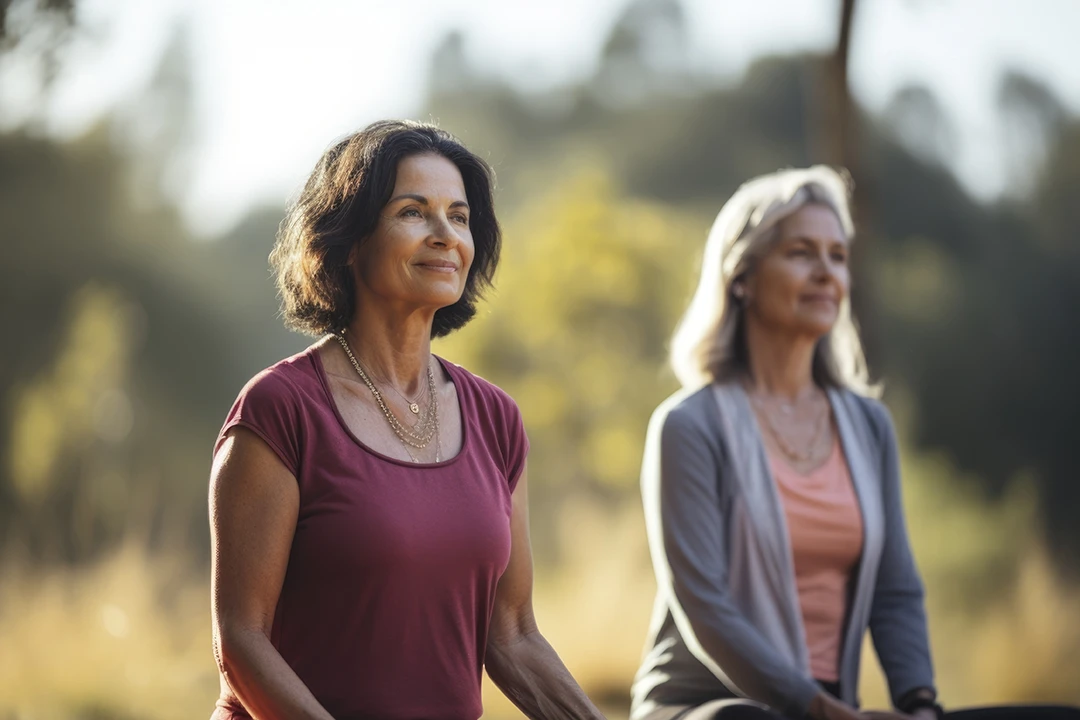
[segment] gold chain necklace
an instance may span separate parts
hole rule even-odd
[[[419,462],[408,448],[410,446],[421,450],[427,447],[434,437],[436,441],[436,462],[439,461],[438,436],[439,432],[438,401],[433,372],[429,361],[427,372],[430,403],[424,417],[414,430],[404,426],[386,404],[381,393],[365,371],[353,353],[343,331],[334,334],[343,348],[352,365],[370,390],[392,430],[402,443],[413,462]]]
[[[440,425],[436,416],[434,427],[435,455],[434,463],[438,463],[442,460],[440,456],[441,450],[441,444]],[[420,464],[420,459],[415,456],[409,446],[399,435],[399,440],[405,452],[413,463]]]
[[[819,414],[814,423],[815,427],[811,440],[805,450],[796,449],[779,430],[768,410],[760,399],[751,393],[750,398],[766,421],[766,425],[781,451],[792,461],[804,463],[817,459],[820,454],[819,447],[823,432],[826,425],[825,421],[828,416],[828,411],[827,407]]]
[[[377,379],[384,385],[389,386],[400,397],[405,401],[410,410],[416,417],[416,423],[412,426],[411,431],[415,434],[422,434],[429,426],[433,417],[432,413],[433,405],[429,402],[421,414],[421,407],[419,401],[413,401],[406,397],[391,383],[380,379],[372,373],[368,372],[368,376],[374,380]],[[430,386],[424,386],[431,393]]]
[[[420,416],[421,408],[419,402],[419,396],[424,392],[422,388],[416,399],[411,399],[406,396],[395,386],[391,382],[379,377],[373,373],[367,373],[374,379],[380,381],[383,385],[388,386],[400,397],[405,401],[410,411],[415,415]],[[431,406],[429,403],[425,416],[427,415],[427,411],[430,411]]]

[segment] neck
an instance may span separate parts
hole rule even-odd
[[[431,355],[430,342],[434,311],[390,307],[373,297],[364,297],[357,304],[357,309],[346,331],[346,337],[356,358],[368,372],[373,373],[383,382],[389,383],[408,397],[413,397],[426,382]]]
[[[796,335],[765,326],[747,317],[745,330],[751,377],[749,386],[759,394],[785,399],[794,402],[816,391],[812,373],[814,353],[818,338],[801,335]]]

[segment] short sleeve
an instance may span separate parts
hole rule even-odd
[[[293,475],[297,477],[300,464],[299,419],[299,407],[295,391],[291,383],[274,368],[270,368],[251,379],[241,391],[230,410],[214,445],[215,456],[230,430],[236,427],[244,427],[256,434],[269,446]]]
[[[512,494],[517,484],[524,470],[530,446],[520,409],[512,399],[506,396],[505,400],[508,406],[507,419],[507,454],[506,461],[508,486]]]

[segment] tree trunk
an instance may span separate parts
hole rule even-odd
[[[837,45],[827,63],[822,109],[818,115],[820,119],[819,145],[827,163],[849,169],[855,183],[852,210],[856,226],[857,239],[852,256],[852,311],[859,325],[868,363],[876,369],[879,356],[877,299],[874,291],[871,273],[874,242],[873,181],[869,168],[860,162],[859,116],[851,95],[849,80],[850,55],[856,0],[841,0]]]

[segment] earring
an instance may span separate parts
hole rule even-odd
[[[742,283],[735,283],[733,286],[732,291],[735,297],[742,301],[745,297],[745,289]]]

